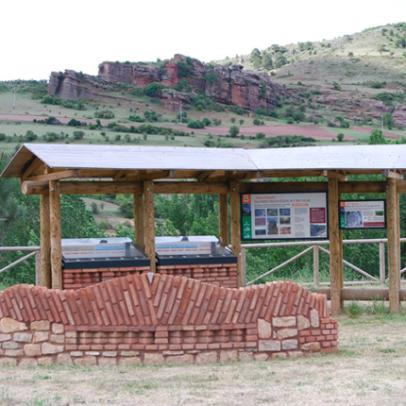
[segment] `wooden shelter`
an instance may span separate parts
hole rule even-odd
[[[129,193],[134,195],[135,242],[144,249],[151,261],[151,271],[155,270],[155,224],[153,200],[154,194],[192,193],[219,195],[219,235],[223,244],[231,245],[235,255],[240,258],[241,246],[240,217],[240,193],[307,192],[328,191],[328,222],[330,245],[331,300],[333,313],[338,313],[342,305],[343,271],[343,253],[338,206],[340,193],[386,193],[389,279],[389,298],[391,311],[398,311],[400,307],[400,240],[399,193],[406,192],[406,183],[403,179],[403,173],[406,169],[406,145],[352,146],[329,146],[279,149],[232,149],[90,145],[24,144],[17,152],[3,172],[2,177],[19,177],[23,193],[40,195],[41,244],[40,263],[40,284],[61,289],[62,273],[60,194],[84,194]],[[379,174],[386,176],[384,181],[349,181],[348,175]],[[322,177],[321,181],[289,181],[289,178],[306,177]],[[239,286],[243,285],[244,278],[239,265]]]

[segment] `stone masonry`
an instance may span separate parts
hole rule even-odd
[[[36,365],[56,363],[70,363],[82,365],[113,365],[183,363],[200,363],[255,359],[261,360],[302,355],[314,352],[331,352],[337,349],[337,322],[328,317],[325,296],[311,293],[293,282],[277,282],[269,284],[237,289],[226,288],[183,277],[145,273],[116,278],[77,290],[55,290],[26,285],[16,285],[0,293],[0,365]]]

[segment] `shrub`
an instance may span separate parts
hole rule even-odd
[[[258,118],[254,118],[253,120],[253,124],[258,126],[260,125],[264,125],[264,121],[263,121]]]
[[[34,141],[38,138],[37,134],[35,134],[32,130],[28,130],[24,136],[24,141],[26,141],[31,142],[29,141]]]
[[[234,125],[229,128],[229,136],[233,138],[237,137],[240,131],[239,127]]]
[[[267,138],[264,142],[262,146],[265,147],[269,146],[278,148],[281,147],[306,146],[312,146],[316,142],[315,138],[295,135],[290,135],[288,136],[279,136]]]
[[[205,117],[202,119],[202,124],[203,122],[204,126],[210,126],[211,124],[211,120],[209,118]]]
[[[100,110],[95,112],[95,117],[101,119],[111,119],[115,118],[115,115],[113,111],[109,110]]]
[[[68,121],[68,125],[72,127],[79,127],[83,124],[78,120],[75,119],[77,118],[72,118]]]
[[[267,136],[263,133],[261,132],[257,133],[256,132],[255,138],[258,139],[263,139]]]
[[[161,83],[153,82],[144,87],[143,92],[146,96],[152,97],[156,97],[160,96],[161,92],[164,87]]]
[[[144,113],[144,117],[146,121],[151,122],[158,122],[160,117],[160,115],[154,111],[150,110],[146,110]]]
[[[181,60],[176,63],[177,67],[178,73],[179,78],[184,78],[189,77],[192,75],[193,71],[193,62],[192,58],[188,57],[184,58],[186,59]]]
[[[138,115],[131,115],[127,118],[131,121],[136,122],[146,122],[144,121],[146,120]]]
[[[47,132],[47,133],[43,135],[43,139],[47,142],[53,142],[59,139],[60,138],[60,134],[53,132]]]
[[[82,140],[84,138],[85,134],[85,132],[80,130],[78,130],[73,132],[73,138],[76,140]]]
[[[187,125],[188,128],[199,129],[201,129],[205,127],[204,123],[202,121],[198,120],[190,120]]]
[[[388,112],[389,113],[384,113],[382,119],[383,125],[390,130],[392,129],[394,125],[394,121],[393,116],[392,114]]]
[[[339,142],[343,142],[344,140],[344,134],[342,133],[338,133],[337,136],[337,141]]]
[[[382,131],[378,129],[374,129],[371,133],[368,142],[368,144],[374,145],[377,144],[386,144],[387,142]]]
[[[6,135],[4,133],[0,133],[0,141],[5,141],[6,139]]]

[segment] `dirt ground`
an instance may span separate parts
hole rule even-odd
[[[304,358],[277,360],[270,362],[239,362],[201,366],[128,367],[124,368],[78,367],[66,366],[23,368],[2,367],[0,371],[0,405],[7,405],[138,405],[267,405],[271,404],[296,405],[406,405],[406,316],[372,316],[362,315],[355,319],[340,317],[340,350],[337,354],[315,355]]]

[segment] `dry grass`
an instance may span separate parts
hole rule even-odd
[[[29,368],[1,368],[0,373],[0,405],[72,405],[76,404],[107,405],[255,405],[281,404],[310,405],[341,404],[350,405],[380,404],[406,404],[404,378],[406,371],[406,316],[391,317],[387,316],[362,316],[356,319],[340,318],[340,352],[336,354],[320,355],[298,359],[276,360],[272,362],[231,363],[222,365],[107,368],[90,368],[64,366]]]

